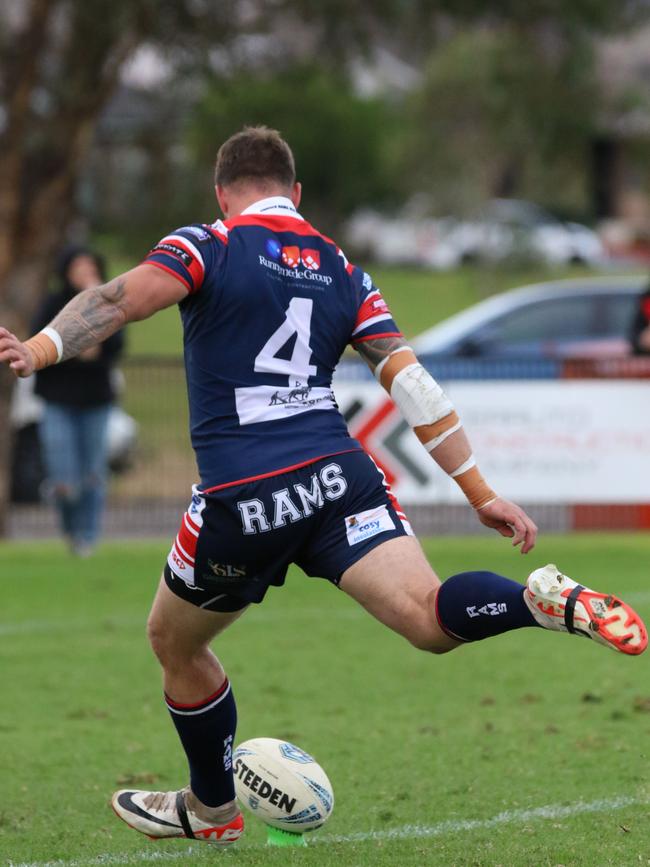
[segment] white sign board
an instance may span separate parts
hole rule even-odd
[[[444,386],[455,405],[469,435],[479,466],[490,485],[506,498],[529,503],[650,503],[650,380],[599,380],[495,381],[449,382]],[[335,384],[336,398],[343,413],[348,417],[350,430],[384,467],[396,496],[406,503],[453,503],[465,501],[456,484],[437,468],[380,387],[370,382]]]

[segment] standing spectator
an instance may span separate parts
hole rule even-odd
[[[62,530],[73,552],[82,557],[91,554],[99,535],[105,496],[107,469],[108,423],[110,408],[115,396],[111,368],[122,351],[124,340],[123,332],[117,332],[100,344],[86,350],[75,358],[36,373],[35,393],[44,399],[44,412],[40,427],[40,435],[47,477],[58,513]],[[57,270],[62,284],[58,292],[47,297],[35,317],[33,325],[35,330],[41,329],[79,292],[105,282],[106,278],[103,259],[93,251],[79,246],[70,246],[62,252]]]
[[[650,284],[640,297],[632,327],[630,338],[634,355],[650,355]]]

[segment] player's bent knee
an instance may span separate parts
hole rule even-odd
[[[435,601],[439,584],[426,597],[423,604],[418,610],[418,616],[407,631],[406,636],[410,643],[417,649],[437,655],[447,653],[457,647],[458,643],[449,637],[440,626],[436,615]]]
[[[447,636],[431,633],[419,633],[411,637],[410,635],[408,639],[412,646],[419,650],[438,655],[447,653],[454,649],[456,645],[451,643]]]

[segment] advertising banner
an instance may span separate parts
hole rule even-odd
[[[443,383],[467,430],[480,468],[491,485],[506,498],[529,503],[650,503],[650,380],[557,380],[553,381],[472,381]],[[336,398],[352,432],[381,465],[397,497],[405,503],[459,503],[465,501],[456,484],[443,473],[425,451],[384,391],[372,381],[335,383]]]

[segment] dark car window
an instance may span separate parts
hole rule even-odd
[[[639,301],[639,294],[627,292],[603,296],[604,316],[604,329],[601,333],[608,337],[629,337],[633,321]]]
[[[597,297],[588,297],[577,296],[550,299],[533,303],[503,316],[491,324],[489,332],[494,343],[510,344],[537,341],[545,341],[586,338],[594,335],[597,324]]]

